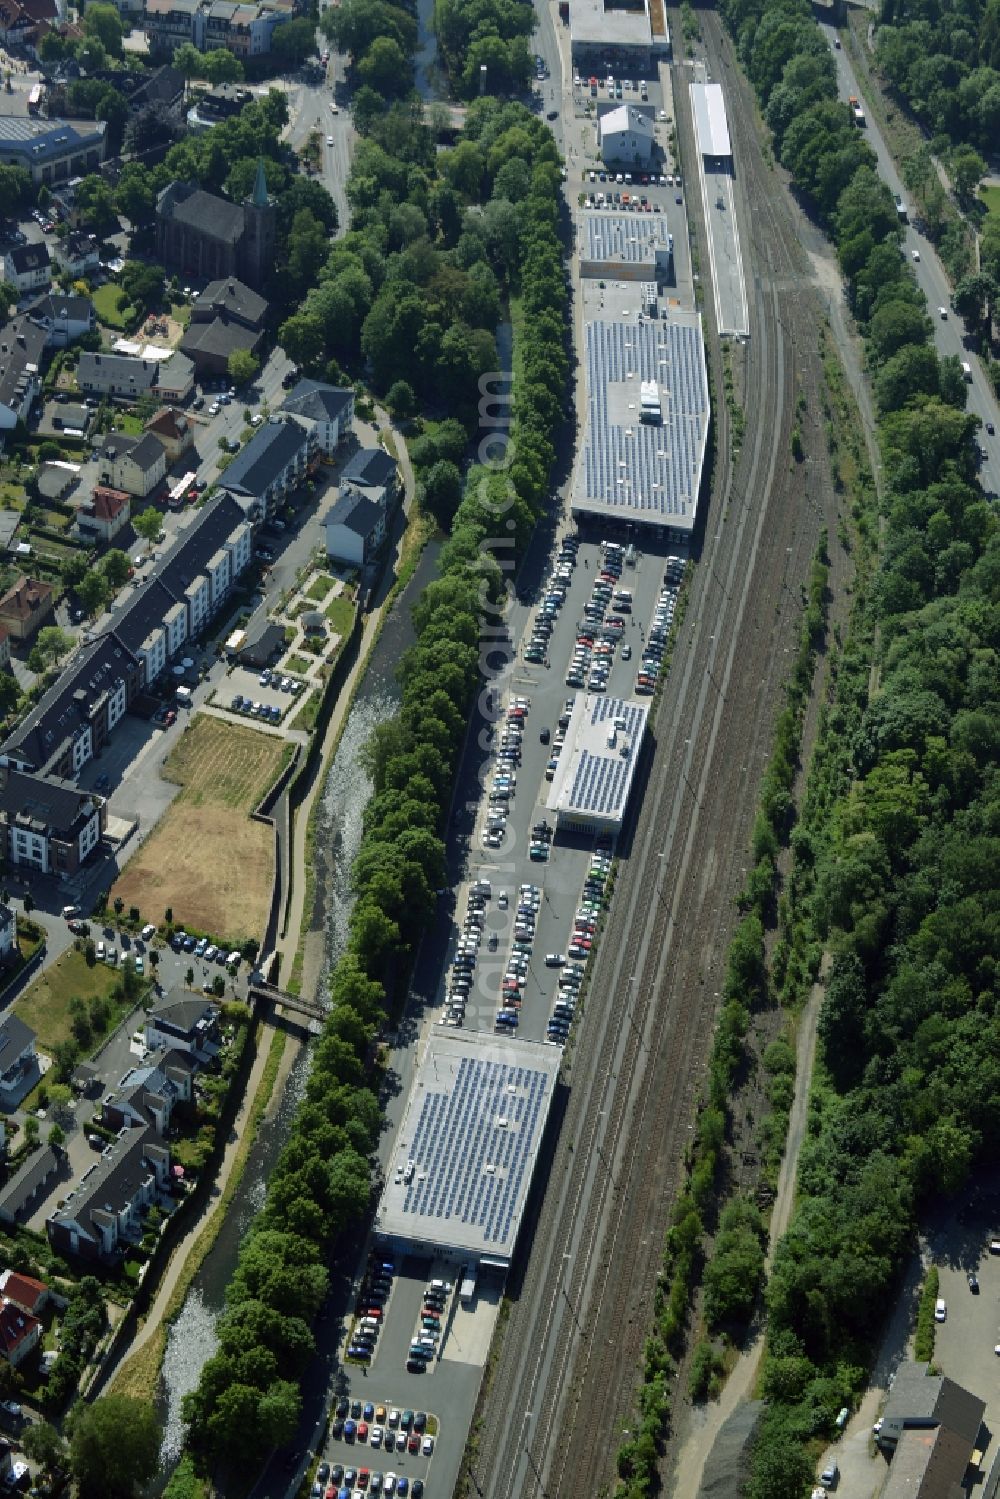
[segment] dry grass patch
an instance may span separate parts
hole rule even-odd
[[[104,1034],[113,1029],[138,1001],[123,999],[117,1004],[112,998],[113,991],[121,985],[122,977],[119,970],[100,962],[88,965],[83,951],[74,946],[62,954],[33,981],[15,1003],[14,1011],[36,1031],[39,1049],[50,1054],[58,1044],[72,1038],[72,1028],[69,1007],[71,1000],[78,998],[86,1003],[94,999],[105,1001],[109,1007],[109,1022]],[[95,1043],[104,1037],[100,1035],[95,1038]]]
[[[269,905],[273,875],[273,837],[267,826],[250,820],[249,814],[292,754],[292,747],[271,736],[203,714],[198,715],[165,764],[163,775],[183,788],[159,826],[128,865],[111,893],[124,899],[126,907],[137,906],[147,919],[160,921],[169,907],[177,924],[237,943],[249,937],[259,937]]]

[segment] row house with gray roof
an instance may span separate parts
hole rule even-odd
[[[64,875],[73,872],[97,845],[107,818],[102,798],[84,797],[73,784],[85,764],[100,751],[126,712],[225,604],[229,593],[252,559],[252,531],[238,502],[222,494],[203,509],[158,566],[157,572],[114,613],[108,630],[71,660],[62,675],[0,747],[0,827],[7,827],[8,841],[23,834],[24,855],[12,859]],[[19,800],[26,804],[18,821]]]
[[[95,1262],[113,1263],[127,1247],[141,1241],[143,1215],[152,1207],[167,1184],[170,1170],[170,1151],[149,1125],[123,1128],[117,1140],[106,1148],[99,1160],[92,1165],[54,1213],[46,1219],[46,1235],[56,1252]]]
[[[313,428],[291,419],[275,416],[262,425],[225,471],[220,481],[226,492],[233,496],[253,520],[273,514],[320,461],[319,440]]]

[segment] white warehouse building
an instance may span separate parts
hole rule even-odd
[[[555,814],[559,830],[580,833],[617,833],[623,824],[645,736],[649,708],[640,702],[594,694],[578,694],[572,711],[563,750],[546,801],[547,809]]]

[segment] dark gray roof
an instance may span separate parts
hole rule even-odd
[[[96,382],[100,383],[109,378],[130,382],[137,391],[150,388],[156,380],[159,372],[158,362],[154,360],[141,360],[130,356],[84,351],[80,356],[77,372],[78,383],[85,388],[88,384]]]
[[[199,511],[196,519],[188,528],[160,566],[158,576],[161,583],[176,599],[181,599],[191,582],[203,572],[208,561],[225,542],[237,527],[246,523],[246,518],[240,505],[223,492]]]
[[[87,812],[94,800],[93,795],[57,778],[47,778],[11,769],[0,772],[0,807],[9,815],[20,813],[57,832],[71,830],[82,812]]]
[[[123,678],[135,658],[122,641],[110,633],[102,636],[76,658],[71,666],[35,706],[6,742],[5,750],[15,750],[36,769],[41,770],[66,741],[88,721],[88,712],[96,700],[116,682]]]
[[[255,628],[248,632],[246,641],[239,652],[240,657],[252,656],[263,659],[270,656],[285,644],[285,627],[272,621],[264,621]]]
[[[149,1147],[157,1143],[152,1129],[145,1127],[124,1130],[105,1156],[91,1167],[65,1202],[64,1207],[52,1216],[57,1221],[68,1223],[76,1221],[87,1233],[91,1230],[90,1213],[104,1211],[117,1214],[133,1202],[152,1169],[144,1161]]]
[[[163,446],[152,433],[146,433],[137,440],[129,455],[131,459],[143,473],[152,469],[162,461],[164,453]]]
[[[286,395],[283,404],[284,410],[319,421],[334,420],[341,415],[353,399],[354,390],[335,387],[325,383],[309,379],[301,379]]]
[[[59,1168],[60,1161],[52,1147],[46,1146],[29,1154],[16,1172],[4,1185],[0,1195],[0,1221],[13,1222],[30,1200],[39,1187]]]
[[[205,1016],[210,1014],[214,1018],[218,1013],[218,1005],[209,1000],[186,989],[174,987],[159,998],[149,1011],[150,1020],[163,1022],[185,1034],[189,1034]]]
[[[8,1012],[0,1023],[0,1072],[4,1071],[14,1063],[35,1039],[36,1033],[15,1012]]]
[[[903,1428],[912,1425],[942,1425],[972,1445],[976,1442],[985,1410],[984,1402],[948,1377],[928,1374],[927,1363],[908,1360],[900,1364],[884,1410],[885,1426]]]
[[[47,246],[44,242],[10,246],[4,253],[15,271],[19,275],[34,271],[51,264]]]
[[[54,320],[65,319],[73,321],[85,321],[89,319],[94,305],[88,296],[67,295],[59,291],[42,295],[26,309],[27,316]]]
[[[154,576],[132,595],[113,622],[114,632],[133,653],[138,652],[152,631],[162,624],[165,614],[176,601],[175,596],[164,587],[158,577]]]
[[[200,353],[227,359],[234,350],[241,349],[252,350],[260,334],[239,323],[216,318],[209,322],[191,323],[181,339],[180,348],[186,354],[194,356]]]
[[[255,497],[263,494],[307,443],[306,433],[295,423],[272,419],[264,424],[224,472],[220,482],[229,490]]]
[[[376,528],[383,514],[382,506],[354,489],[339,498],[324,519],[324,525],[340,524],[346,527],[362,538],[368,538]]]
[[[8,406],[20,405],[30,380],[39,371],[47,339],[46,333],[27,317],[18,316],[0,330],[0,404]]]
[[[201,234],[230,243],[238,242],[245,229],[245,214],[241,206],[203,190],[193,183],[173,183],[163,190],[158,198],[157,211],[162,217],[191,225]]]
[[[171,65],[165,64],[154,71],[134,90],[129,99],[130,110],[135,111],[154,104],[170,104],[182,96],[185,85],[184,75]]]
[[[103,456],[109,459],[115,459],[133,449],[137,441],[136,437],[122,432],[113,431],[101,435],[94,440],[94,447]]]
[[[223,315],[244,320],[259,327],[267,312],[268,304],[266,299],[236,277],[228,277],[211,282],[203,290],[192,312],[192,319],[197,322],[208,321],[212,314]]]
[[[397,473],[397,464],[382,448],[360,448],[352,456],[341,470],[340,480],[343,485],[352,485],[368,488],[389,486],[394,480]]]

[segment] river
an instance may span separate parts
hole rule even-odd
[[[395,672],[402,654],[414,640],[410,608],[436,573],[439,545],[427,545],[418,566],[384,626],[359,688],[323,789],[316,837],[317,910],[323,914],[324,943],[324,978],[343,950],[350,908],[349,871],[360,844],[363,810],[372,789],[360,763],[359,752],[375,728],[393,715],[400,701]],[[240,1242],[264,1202],[267,1179],[285,1141],[308,1071],[308,1051],[303,1049],[293,1066],[277,1110],[260,1129],[216,1242],[197,1274],[179,1317],[169,1330],[163,1368],[159,1414],[164,1423],[162,1466],[165,1474],[180,1457],[184,1431],[180,1410],[183,1395],[195,1387],[204,1364],[217,1348],[216,1324],[235,1265]]]

